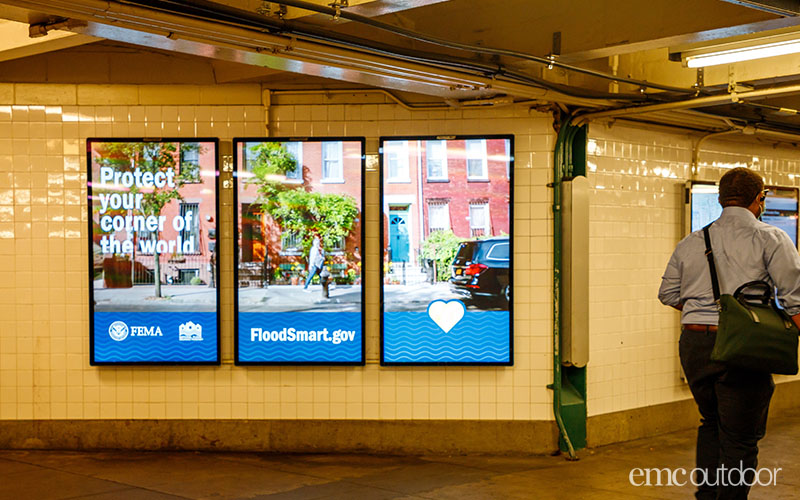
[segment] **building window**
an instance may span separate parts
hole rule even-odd
[[[302,255],[302,238],[299,232],[284,231],[281,236],[281,254],[286,255]]]
[[[408,148],[408,141],[392,141],[385,142],[383,147],[384,153],[384,159],[388,175],[388,182],[401,182],[406,183],[410,182]]]
[[[479,139],[475,140],[466,140],[467,175],[468,180],[488,180],[488,167],[486,145],[486,139]]]
[[[438,231],[445,231],[450,229],[449,206],[447,202],[429,202],[428,207],[428,218],[429,234]]]
[[[199,222],[199,203],[181,203],[180,208],[180,214],[182,218],[189,217],[190,226],[181,231],[181,236],[183,243],[176,253],[184,253],[196,254],[200,253],[200,241],[199,237],[200,233]],[[191,242],[189,245],[185,242]],[[189,251],[184,252],[184,249]]]
[[[329,252],[333,254],[340,254],[344,253],[346,246],[346,238],[343,236],[334,241],[330,248],[329,247]]]
[[[471,237],[480,237],[487,236],[491,234],[489,211],[489,205],[485,203],[479,204],[470,204],[469,208],[470,228]]]
[[[434,141],[426,141],[426,153],[427,179],[430,181],[442,181],[447,180],[448,176],[447,168],[446,141],[442,140],[436,140]]]
[[[299,142],[288,142],[283,144],[284,147],[287,151],[295,160],[295,166],[294,170],[286,172],[285,176],[287,180],[303,180],[302,153],[302,147],[303,143]]]
[[[340,183],[344,182],[343,173],[343,159],[342,142],[337,141],[335,142],[322,142],[322,182],[336,182]]]
[[[200,183],[201,181],[200,175],[199,154],[199,143],[184,143],[180,145],[180,175],[186,183]]]
[[[244,170],[248,172],[252,172],[255,165],[255,161],[257,158],[257,153],[255,149],[260,143],[243,143],[243,156]]]

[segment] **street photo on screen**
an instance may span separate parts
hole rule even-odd
[[[155,141],[120,139],[88,139],[87,156],[90,165],[89,186],[92,311],[91,363],[218,363],[218,285],[216,249],[217,224],[217,142],[211,139],[182,139]]]
[[[382,254],[383,363],[509,363],[511,359],[511,302],[512,246],[511,231],[512,141],[510,137],[466,137],[462,138],[386,138],[381,140]]]
[[[237,325],[236,361],[240,363],[363,363],[362,231],[364,147],[363,138],[349,138],[294,140],[293,139],[235,139],[236,165],[237,257],[236,274]]]

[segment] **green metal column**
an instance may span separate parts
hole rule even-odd
[[[565,177],[586,176],[587,125],[578,127],[571,125],[571,117],[563,123],[559,131],[554,153],[553,202],[554,228],[554,244],[553,323],[553,363],[554,373],[553,384],[548,386],[554,393],[553,405],[555,418],[559,428],[559,448],[569,453],[570,459],[576,459],[575,451],[586,447],[586,367],[562,366],[561,347],[562,304],[561,289],[562,265],[562,228],[561,183]]]

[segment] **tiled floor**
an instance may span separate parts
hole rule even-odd
[[[625,500],[637,498],[660,499],[692,498],[692,487],[646,486],[637,487],[630,484],[629,475],[632,468],[693,468],[694,431],[687,431],[654,438],[582,451],[578,462],[566,461],[563,456],[433,456],[309,455],[243,453],[147,452],[110,451],[89,453],[61,451],[0,451],[0,500],[55,499],[137,500],[180,499],[366,499],[581,499]],[[776,486],[754,487],[750,499],[800,499],[800,410],[793,414],[772,420],[766,437],[762,442],[759,468],[780,468]]]

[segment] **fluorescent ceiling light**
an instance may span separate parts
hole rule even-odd
[[[769,36],[750,35],[731,38],[725,42],[713,44],[696,44],[679,48],[670,49],[670,59],[675,60],[681,60],[684,66],[695,68],[734,63],[784,55],[800,53],[800,32],[780,30],[783,32]]]
[[[687,56],[685,59],[687,67],[694,68],[739,62],[790,54],[800,53],[800,41],[796,40],[781,43],[769,44],[747,48],[727,50],[692,56]]]

